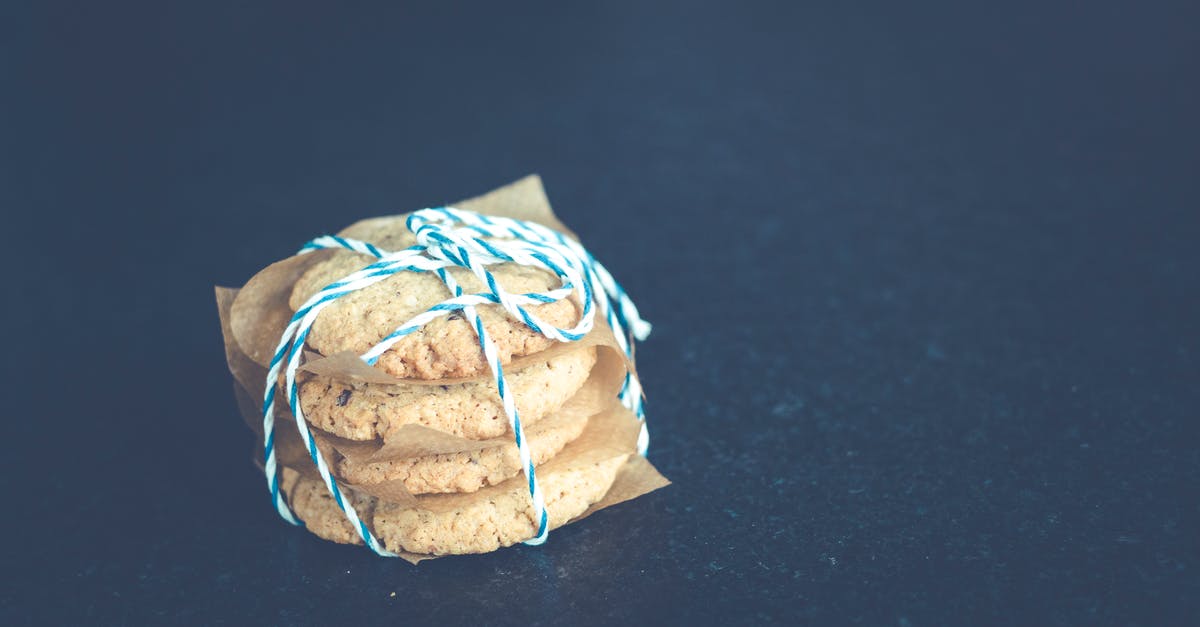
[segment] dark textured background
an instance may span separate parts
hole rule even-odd
[[[325,9],[291,2],[264,8],[144,3],[5,3],[0,10],[0,208],[4,217],[4,520],[0,623],[177,623],[464,622],[542,623],[670,619],[813,620],[868,625],[1183,623],[1200,613],[1197,421],[1200,405],[1199,16],[1196,3],[865,3],[629,4]],[[313,539],[274,515],[228,388],[211,285],[235,285],[313,236],[358,219],[470,196],[536,170],[560,214],[622,281],[657,328],[639,352],[654,437],[652,459],[676,485],[553,534],[548,545],[411,566]]]

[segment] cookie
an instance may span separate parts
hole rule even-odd
[[[498,437],[510,431],[494,382],[490,380],[435,386],[393,386],[365,383],[344,383],[327,378],[313,376],[302,382],[299,391],[300,403],[306,417],[314,426],[338,436],[354,440],[387,439],[390,434],[407,424],[415,424],[439,430],[460,437],[479,440]],[[596,361],[596,348],[569,351],[507,374],[506,381],[515,396],[516,405],[524,426],[531,426],[543,417],[556,411],[583,385]]]
[[[352,501],[363,520],[369,521],[374,534],[391,551],[435,555],[482,553],[518,543],[533,536],[536,530],[524,477],[516,477],[501,484],[480,490],[465,500],[461,495],[436,495],[419,497],[420,508],[379,501],[353,493]],[[624,454],[601,460],[592,459],[538,472],[538,479],[544,494],[551,528],[559,527],[585,512],[589,506],[604,497],[629,455]],[[299,476],[295,471],[285,468],[282,485],[292,507],[309,531],[322,538],[341,543],[362,544],[319,479]],[[440,505],[453,502],[448,508]]]
[[[438,555],[488,552],[520,542],[533,536],[537,530],[530,507],[527,486],[522,476],[502,485],[492,494],[477,493],[480,497],[466,507],[445,511],[436,511],[408,508],[392,503],[378,504],[373,515],[377,536],[391,551],[402,550],[412,553]],[[538,474],[545,499],[551,529],[559,527],[584,512],[591,504],[600,500],[612,485],[620,468],[629,455],[621,456]]]
[[[518,449],[514,441],[502,445],[469,451],[382,462],[359,462],[346,458],[338,462],[338,473],[352,483],[363,485],[400,480],[411,494],[450,493],[471,493],[487,486],[498,484],[519,474],[522,470]],[[581,434],[587,424],[587,417],[576,414],[549,417],[526,429],[525,434],[530,446],[533,463],[537,466],[550,459]]]
[[[284,467],[281,474],[280,488],[286,494],[289,505],[304,523],[307,529],[320,537],[334,542],[346,544],[362,544],[361,540],[338,507],[322,481],[317,477],[302,476],[292,468]],[[349,499],[362,520],[372,521],[377,499],[349,490],[343,490],[343,496]]]
[[[444,284],[432,273],[400,272],[375,284],[342,297],[325,308],[313,325],[306,344],[326,356],[346,350],[362,354],[405,322],[451,296]],[[426,379],[470,377],[486,373],[488,368],[473,328],[459,312],[433,321],[409,335],[379,357],[376,367],[396,377]],[[508,363],[512,358],[532,354],[547,348],[555,342],[536,332],[495,304],[476,308],[485,328],[495,345],[502,363]],[[375,261],[372,257],[342,250],[305,271],[295,284],[288,302],[294,311],[325,286]],[[369,241],[387,250],[400,250],[415,243],[415,237],[404,227],[405,215],[363,221],[343,231],[341,235]],[[543,292],[559,287],[561,281],[549,271],[513,264],[500,264],[488,267],[499,284],[510,293]],[[572,298],[561,301],[528,307],[528,311],[550,325],[565,329],[576,324],[580,314]],[[467,293],[483,291],[485,286],[468,269],[452,268],[447,270]]]

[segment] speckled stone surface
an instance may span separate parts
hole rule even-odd
[[[1197,9],[1193,3],[870,3],[818,9],[814,3],[617,3],[330,9],[303,2],[263,7],[45,2],[0,5],[0,199],[5,225],[5,441],[0,482],[6,501],[0,624],[456,624],[480,619],[512,624],[700,622],[895,625],[1182,624],[1200,615],[1200,427],[1200,222]],[[362,218],[472,196],[537,170],[558,212],[627,287],[656,329],[638,353],[652,424],[652,460],[675,485],[553,533],[548,544],[411,566],[319,540],[274,515],[225,372],[211,285],[236,285],[313,236]]]

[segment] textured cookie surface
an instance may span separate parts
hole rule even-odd
[[[341,437],[354,440],[367,440],[384,437],[407,424],[417,424],[469,439],[487,439],[503,435],[510,431],[495,386],[490,380],[439,386],[393,386],[363,383],[345,383],[322,377],[310,377],[301,384],[299,394],[301,406],[307,419],[315,426]],[[595,347],[568,352],[506,374],[506,380],[513,393],[523,425],[530,426],[561,407],[585,382],[596,360]]]
[[[517,477],[502,484],[484,489],[470,496],[469,501],[451,509],[437,507],[439,499],[464,499],[458,495],[439,495],[420,497],[421,503],[431,505],[430,509],[418,509],[390,503],[381,503],[372,498],[355,496],[354,503],[364,520],[369,520],[374,533],[389,550],[434,555],[481,553],[512,545],[532,537],[536,531],[524,477]],[[621,455],[610,459],[563,466],[537,475],[545,498],[551,528],[559,527],[584,512],[591,504],[600,500],[612,485],[620,468],[629,455]],[[318,479],[296,477],[294,471],[285,468],[284,489],[295,512],[304,521],[307,529],[318,536],[335,542],[362,544],[352,528]]]
[[[406,321],[451,296],[443,283],[432,273],[400,272],[375,284],[342,297],[324,309],[312,327],[306,343],[326,356],[346,350],[361,354]],[[473,329],[459,313],[435,320],[407,336],[380,357],[375,366],[396,377],[429,379],[467,377],[485,373],[487,367]],[[497,348],[503,364],[512,358],[531,354],[549,347],[554,342],[512,317],[498,305],[487,305],[476,308],[485,328]],[[347,251],[340,251],[306,271],[294,285],[289,302],[294,311],[323,287],[375,261],[372,257]],[[365,221],[343,231],[342,235],[373,242],[386,250],[400,250],[416,242],[404,226],[404,215]],[[514,264],[501,264],[489,267],[497,282],[511,293],[542,292],[558,287],[561,281],[548,271]],[[528,311],[550,325],[566,329],[578,321],[577,307],[569,298],[558,302],[528,307]],[[453,267],[448,273],[468,292],[482,291],[484,286],[469,270]]]
[[[354,484],[373,484],[402,479],[406,489],[413,494],[474,492],[486,486],[498,484],[517,475],[522,469],[515,441],[503,445],[470,451],[383,462],[362,463],[343,458],[338,465],[339,473]],[[533,463],[537,466],[550,459],[581,434],[587,424],[587,417],[578,415],[549,417],[524,430],[532,452]]]
[[[293,469],[284,467],[282,473],[280,484],[282,490],[287,496],[288,502],[292,509],[304,522],[306,528],[320,537],[331,541],[345,544],[362,543],[327,489],[319,478],[303,477]],[[371,521],[377,501],[373,498],[349,491],[344,491],[362,520]]]

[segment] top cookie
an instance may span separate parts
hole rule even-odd
[[[363,353],[406,321],[451,296],[445,286],[433,273],[400,272],[368,287],[349,294],[329,304],[316,319],[307,338],[307,345],[327,356],[344,351]],[[426,379],[472,377],[486,373],[488,368],[474,330],[461,314],[455,313],[431,322],[399,342],[381,356],[375,366],[396,377]],[[555,342],[536,332],[495,304],[476,307],[503,364],[512,358],[532,354],[550,347]],[[371,263],[373,258],[348,251],[338,251],[306,271],[295,284],[288,303],[294,311],[325,286]],[[407,215],[364,220],[342,231],[339,235],[367,241],[391,252],[415,245],[415,237],[404,225]],[[559,286],[559,279],[547,271],[513,264],[500,264],[488,267],[499,284],[511,293],[547,291]],[[571,299],[531,307],[527,310],[547,323],[562,328],[573,326],[578,321],[578,308]],[[448,272],[468,293],[482,291],[485,286],[468,270],[453,267]]]

